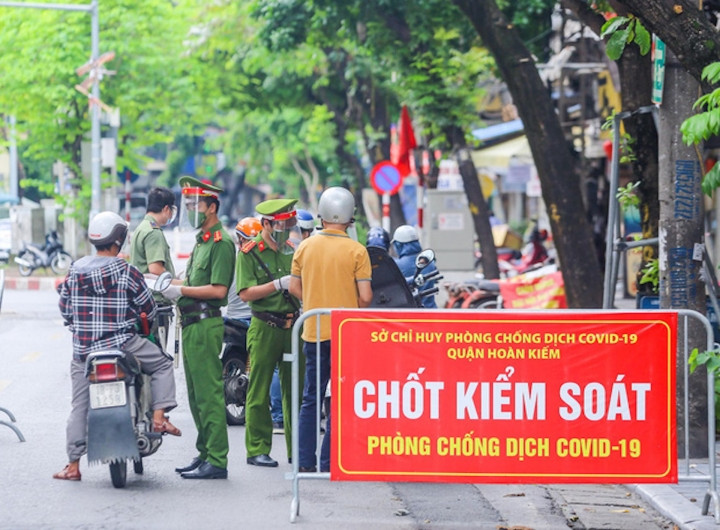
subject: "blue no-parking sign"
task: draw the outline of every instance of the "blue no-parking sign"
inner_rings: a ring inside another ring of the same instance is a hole
[[[384,161],[375,165],[371,171],[370,180],[372,186],[377,193],[393,195],[399,190],[402,183],[402,178],[398,169],[395,165],[388,161]]]

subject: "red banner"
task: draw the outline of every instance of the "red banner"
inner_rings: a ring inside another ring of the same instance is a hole
[[[520,275],[510,279],[499,281],[500,291],[503,301],[503,306],[507,309],[523,310],[530,309],[556,309],[567,308],[564,286],[564,282],[561,271],[529,279],[524,275]]]
[[[331,478],[335,480],[530,483],[610,482],[614,483],[677,482],[675,383],[676,314],[661,312],[531,313],[487,312],[372,311],[356,310],[332,312],[332,411]]]

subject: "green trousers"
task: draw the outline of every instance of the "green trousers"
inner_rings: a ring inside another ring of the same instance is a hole
[[[281,387],[284,431],[288,457],[291,453],[291,434],[292,430],[291,419],[291,376],[292,363],[283,361],[283,353],[291,353],[291,329],[274,328],[253,316],[247,335],[247,346],[250,358],[250,371],[245,410],[246,414],[245,437],[247,458],[263,454],[269,455],[272,447],[272,423],[269,394],[275,365],[279,367],[279,378]],[[300,401],[302,395],[305,357],[300,353],[299,382],[297,392]]]
[[[227,468],[227,456],[229,449],[222,375],[222,365],[219,357],[222,346],[223,334],[223,321],[221,317],[214,317],[199,321],[183,328],[182,332],[183,346],[183,357],[190,409],[198,432],[196,443],[199,458],[221,468]]]

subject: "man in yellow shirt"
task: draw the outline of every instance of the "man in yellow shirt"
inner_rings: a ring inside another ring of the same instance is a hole
[[[355,208],[354,198],[348,190],[340,187],[333,187],[323,191],[318,204],[318,213],[323,229],[314,236],[303,241],[293,256],[289,292],[303,301],[303,311],[319,308],[359,308],[368,307],[372,301],[371,276],[371,266],[369,256],[365,247],[348,236],[346,230],[354,221],[353,216]],[[331,335],[330,316],[320,316],[320,336],[316,332],[317,328],[316,317],[309,318],[304,325],[302,337],[304,341],[303,350],[306,357],[305,382],[298,426],[300,445],[299,461],[300,471],[316,471],[316,406],[318,398],[322,403],[330,373],[330,341]],[[322,444],[320,463],[320,471],[329,471],[330,420],[328,416],[328,428]],[[316,388],[316,372],[320,369],[320,388]]]

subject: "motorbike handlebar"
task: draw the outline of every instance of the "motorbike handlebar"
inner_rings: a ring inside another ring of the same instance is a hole
[[[417,297],[420,298],[420,299],[430,295],[435,294],[440,291],[438,286],[422,291],[417,292]]]

